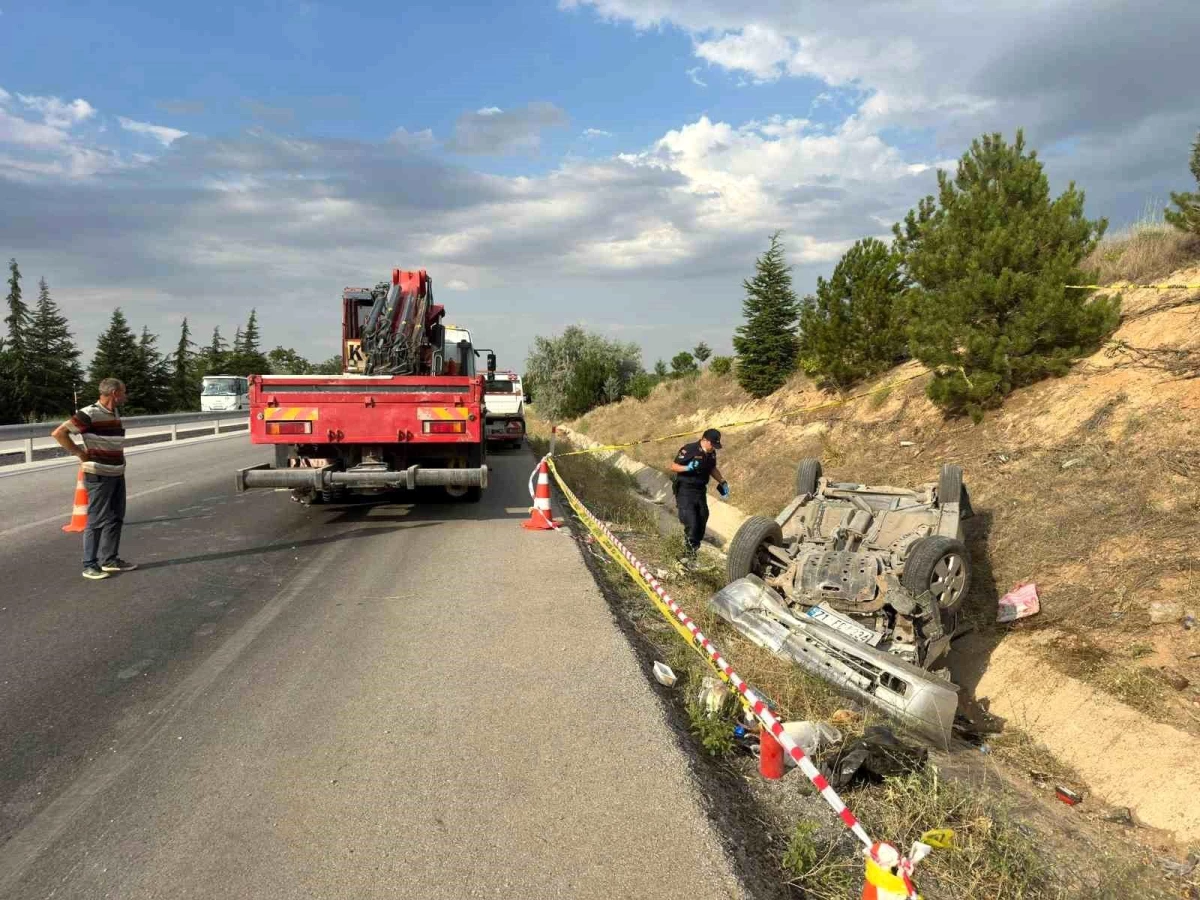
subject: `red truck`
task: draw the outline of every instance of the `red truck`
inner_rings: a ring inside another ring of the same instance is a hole
[[[240,470],[235,478],[238,491],[257,488],[291,488],[304,500],[319,502],[335,499],[350,491],[375,493],[390,489],[441,486],[452,496],[478,502],[488,480],[484,431],[484,377],[475,373],[475,353],[468,331],[443,325],[444,307],[433,304],[432,283],[426,271],[396,271],[373,289],[347,288],[343,291],[343,374],[338,376],[256,375],[250,377],[250,435],[252,443],[274,445],[276,461]]]

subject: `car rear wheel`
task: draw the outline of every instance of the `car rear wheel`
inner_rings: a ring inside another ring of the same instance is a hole
[[[781,528],[775,520],[761,516],[752,516],[745,521],[736,533],[730,545],[727,557],[727,579],[730,583],[751,573],[764,578],[775,559],[767,548],[771,546],[782,546],[783,541]]]
[[[920,539],[914,544],[906,561],[901,581],[903,586],[918,596],[928,593],[944,613],[955,613],[961,606],[969,590],[971,570],[967,548],[960,540],[936,535]]]
[[[797,468],[795,483],[795,492],[797,496],[807,494],[815,494],[819,480],[822,475],[822,468],[819,459],[807,458],[801,461]]]

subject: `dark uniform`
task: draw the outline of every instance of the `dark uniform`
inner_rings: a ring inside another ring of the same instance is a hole
[[[684,525],[689,551],[694,554],[699,548],[705,533],[709,512],[707,500],[707,485],[717,464],[716,451],[705,452],[698,441],[682,446],[673,462],[684,467],[694,460],[699,460],[699,466],[695,471],[676,473],[677,486],[676,501],[680,522]]]

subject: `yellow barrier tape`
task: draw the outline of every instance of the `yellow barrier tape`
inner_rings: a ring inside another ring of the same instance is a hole
[[[885,391],[925,376],[932,373],[926,371],[893,381],[881,386],[849,396],[754,419],[716,425],[708,425],[701,428],[620,444],[603,445],[581,450],[577,450],[555,454],[561,457],[622,450],[641,445],[668,441],[701,433],[708,428],[729,429],[778,421],[800,415],[848,404]]]
[[[594,523],[590,512],[569,487],[558,471],[553,458],[547,457],[548,467],[560,489],[584,526],[610,557],[620,565],[646,594],[659,612],[685,641],[724,682],[729,683],[726,674],[715,666],[710,656],[697,644],[688,630],[670,610],[645,579]],[[744,708],[750,708],[746,700],[740,693],[735,693]]]
[[[1107,285],[1064,285],[1068,289],[1091,290],[1149,289],[1158,290],[1195,290],[1200,289],[1200,283],[1194,284],[1140,284],[1129,282],[1117,282]]]

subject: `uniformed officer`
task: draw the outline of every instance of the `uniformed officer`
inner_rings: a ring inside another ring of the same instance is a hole
[[[689,559],[694,559],[704,536],[709,515],[707,500],[707,487],[710,477],[718,481],[718,492],[723,499],[729,497],[729,486],[717,467],[716,450],[721,448],[721,435],[717,429],[707,429],[699,441],[687,444],[680,449],[671,466],[676,478],[676,500],[679,518],[684,527]]]

